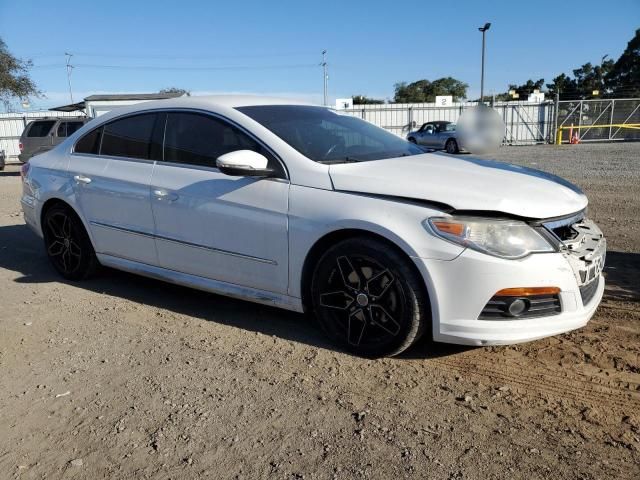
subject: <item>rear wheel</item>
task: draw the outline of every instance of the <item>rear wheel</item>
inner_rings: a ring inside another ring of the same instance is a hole
[[[455,139],[448,139],[445,145],[446,152],[450,154],[455,154],[459,152],[459,150],[458,145]]]
[[[89,277],[99,266],[93,247],[81,221],[71,209],[63,205],[55,205],[47,210],[43,219],[43,229],[45,246],[48,257],[55,269],[65,278],[69,280],[79,280]]]
[[[333,246],[321,257],[314,271],[311,286],[311,293],[314,312],[325,332],[337,343],[355,354],[368,357],[394,356],[405,350],[422,336],[430,319],[428,303],[422,287],[422,280],[405,257],[383,242],[366,238],[354,238],[345,240]]]

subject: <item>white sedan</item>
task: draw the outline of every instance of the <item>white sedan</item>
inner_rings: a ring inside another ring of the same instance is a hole
[[[360,356],[398,355],[426,333],[436,341],[473,345],[508,344],[558,334],[586,325],[602,298],[606,242],[597,226],[585,217],[587,198],[577,187],[557,177],[534,170],[491,161],[423,152],[419,147],[369,123],[326,108],[284,100],[241,96],[179,98],[145,103],[115,110],[94,120],[52,150],[34,158],[23,167],[23,208],[26,221],[43,240],[53,267],[68,280],[82,280],[103,265],[217,293],[315,315],[326,333],[338,344]]]

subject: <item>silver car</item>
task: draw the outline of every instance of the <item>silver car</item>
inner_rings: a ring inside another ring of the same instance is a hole
[[[407,136],[407,140],[413,143],[440,150],[443,149],[452,154],[458,153],[460,150],[456,136],[456,124],[446,121],[434,121],[423,124],[418,130],[410,132]]]
[[[19,140],[19,147],[20,151],[19,158],[20,162],[25,163],[33,156],[51,149],[63,141],[69,136],[82,127],[91,118],[83,117],[45,117],[33,121],[26,126]]]

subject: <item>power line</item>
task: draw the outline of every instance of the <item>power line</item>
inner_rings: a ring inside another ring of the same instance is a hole
[[[74,52],[75,57],[115,58],[132,59],[151,59],[174,60],[201,60],[227,58],[265,58],[305,56],[312,56],[315,52],[305,51],[299,51],[295,52],[254,53],[250,54],[212,54],[201,55],[161,54],[128,54],[106,53],[78,52]],[[61,53],[42,53],[40,54],[24,55],[33,59],[38,58],[45,58],[58,57],[62,55]]]
[[[184,70],[204,71],[217,70],[260,70],[283,69],[292,69],[317,68],[317,64],[294,64],[272,65],[238,65],[216,66],[176,66],[134,65],[112,64],[89,64],[79,63],[72,66],[74,68],[99,69],[161,70],[183,71]],[[40,69],[59,68],[65,65],[60,64],[44,64],[42,65],[34,65],[33,68]]]

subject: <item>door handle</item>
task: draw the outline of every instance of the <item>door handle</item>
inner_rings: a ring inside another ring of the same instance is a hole
[[[176,193],[170,192],[166,190],[160,189],[156,189],[152,191],[154,195],[158,200],[165,200],[169,202],[171,202],[176,201],[179,197]]]
[[[76,175],[72,178],[78,183],[87,184],[91,183],[91,178],[80,175]]]

